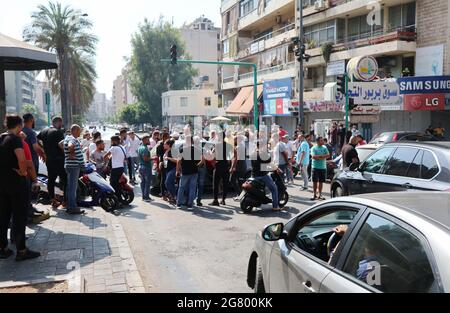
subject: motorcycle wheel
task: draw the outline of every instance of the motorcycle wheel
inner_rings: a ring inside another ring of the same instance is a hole
[[[118,207],[119,205],[119,201],[117,197],[115,195],[111,194],[108,194],[103,196],[100,202],[100,206],[107,212],[111,212],[115,211]]]
[[[280,208],[284,208],[287,204],[289,200],[289,195],[286,191],[280,195],[279,202],[279,206]]]
[[[120,202],[124,204],[124,205],[128,205],[132,203],[134,199],[134,192],[132,191],[125,190],[123,189],[120,195]]]
[[[250,204],[246,197],[241,201],[240,206],[241,210],[246,214],[248,214],[252,212],[253,208]]]

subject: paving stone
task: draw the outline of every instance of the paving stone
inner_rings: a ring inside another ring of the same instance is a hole
[[[106,288],[106,292],[113,292],[111,293],[118,292],[124,292],[128,291],[128,288],[126,284],[121,284],[119,285],[107,286]]]
[[[102,292],[106,292],[106,285],[104,284],[98,284],[100,285],[96,285],[90,286],[86,288],[88,290],[85,290],[89,293]]]

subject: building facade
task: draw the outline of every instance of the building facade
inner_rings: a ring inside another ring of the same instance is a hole
[[[92,103],[89,109],[89,113],[87,117],[89,121],[104,121],[109,117],[111,116],[109,109],[110,104],[108,103],[110,102],[107,98],[106,94],[97,92],[94,96]]]
[[[304,63],[304,105],[306,121],[304,127],[308,130],[310,125],[319,121],[343,121],[342,103],[337,102],[336,87],[337,73],[330,70],[332,66],[340,65],[344,68],[353,57],[371,56],[375,58],[379,67],[376,79],[381,81],[408,76],[437,76],[450,74],[450,41],[449,2],[445,0],[384,0],[376,2],[372,0],[303,0],[303,35],[309,60]],[[223,60],[244,61],[256,63],[258,67],[258,84],[284,79],[292,78],[292,104],[298,100],[299,63],[289,47],[292,38],[300,35],[298,0],[223,0],[221,9],[222,17],[222,40]],[[405,100],[403,96],[397,104],[377,104],[379,108],[376,115],[352,114],[351,121],[357,124],[368,138],[380,131],[405,130],[423,131],[430,125],[442,124],[450,130],[449,99],[444,106],[436,106],[434,110],[408,109],[404,104]],[[223,103],[234,108],[237,104],[233,102],[244,88],[253,84],[251,69],[227,67],[222,70]],[[294,129],[298,116],[291,112],[291,116],[273,114],[277,123],[290,130]],[[431,53],[434,59],[433,64],[428,64]],[[262,104],[259,112],[265,111]]]
[[[48,109],[45,98],[46,93],[50,94],[50,117],[56,116],[61,114],[61,104],[59,98],[54,96],[52,93],[51,84],[47,81],[42,81],[36,80],[34,84],[35,96],[35,104],[40,112],[42,112],[45,117],[48,118]]]
[[[35,104],[35,89],[34,87],[35,83],[36,73],[31,71],[6,71],[5,74],[6,100],[7,112],[12,113],[22,113],[22,106],[26,104],[33,105]]]
[[[114,114],[118,113],[122,109],[128,104],[132,104],[136,102],[135,98],[131,91],[128,75],[126,69],[124,69],[121,74],[114,80],[113,85],[112,100],[112,104],[111,108]]]
[[[183,26],[180,30],[182,39],[184,40],[186,47],[186,53],[194,60],[218,61],[220,57],[220,28],[216,28],[212,21],[202,16],[190,24]],[[219,88],[219,71],[217,65],[193,64],[193,67],[198,70],[199,75],[194,78],[194,86],[198,87],[198,88],[205,84],[210,85],[213,89],[218,90]]]
[[[197,90],[174,90],[166,92],[162,94],[162,106],[163,124],[170,127],[171,125],[178,124],[184,124],[189,122],[193,122],[195,117],[201,117],[206,121],[214,117],[219,116],[224,114],[223,109],[219,107],[218,97],[215,93],[213,89],[199,89]]]

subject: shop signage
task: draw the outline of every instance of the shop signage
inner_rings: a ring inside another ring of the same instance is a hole
[[[397,82],[399,85],[400,90],[400,94],[423,94],[430,93],[434,94],[441,93],[450,93],[450,76],[426,76],[424,77],[408,77],[398,78]]]
[[[251,44],[250,48],[250,52],[251,54],[255,54],[258,53],[259,49],[259,42],[257,42],[252,44]]]
[[[443,75],[444,46],[445,45],[437,45],[435,46],[431,46],[419,48],[416,49],[415,68],[415,74],[418,76],[434,76]]]
[[[291,104],[292,88],[292,78],[284,79],[264,82],[263,87],[264,115],[284,116],[290,116],[291,114],[289,108]]]
[[[446,101],[445,98],[445,94],[419,94],[417,95],[405,95],[404,100],[404,110],[409,111],[423,111],[440,110],[444,110]]]
[[[334,102],[329,101],[313,100],[308,100],[310,101],[305,101],[305,109],[310,111],[311,112],[338,112],[342,111],[342,104]]]
[[[398,84],[395,82],[358,82],[354,83],[349,83],[349,87],[348,92],[349,97],[354,99],[355,104],[394,104],[398,102],[400,93]]]
[[[357,106],[353,111],[352,109],[351,114],[362,114],[367,115],[380,114],[381,110],[380,106]]]
[[[351,115],[350,118],[350,122],[353,123],[357,124],[362,123],[378,123],[380,120],[380,115],[376,114],[377,115]]]
[[[326,76],[335,76],[345,74],[345,60],[339,60],[341,61],[336,61],[328,63],[327,68]]]
[[[352,59],[348,62],[347,68],[347,72],[352,75],[356,77],[357,80],[366,81],[372,81],[377,76],[378,72],[378,64],[375,58],[370,56],[365,56],[361,57],[357,57]]]

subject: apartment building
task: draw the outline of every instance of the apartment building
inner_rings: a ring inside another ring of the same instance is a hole
[[[94,97],[89,109],[89,113],[87,117],[89,121],[103,121],[111,115],[109,111],[109,101],[104,93],[99,93],[97,91],[94,95]]]
[[[191,23],[183,26],[180,30],[182,39],[184,40],[186,47],[186,51],[193,60],[202,60],[215,61],[219,60],[221,56],[220,49],[220,28],[215,27],[212,21],[202,16]],[[194,78],[194,84],[198,89],[202,86],[208,85],[215,90],[219,89],[219,69],[217,65],[193,64],[193,67],[198,70],[199,75]]]
[[[335,87],[336,77],[329,68],[340,64],[344,69],[351,58],[362,56],[373,56],[380,67],[376,79],[399,78],[405,76],[429,76],[448,75],[450,71],[450,41],[448,0],[384,0],[376,2],[372,0],[303,0],[303,34],[310,59],[305,64],[304,106],[306,114],[306,126],[318,120],[343,120],[342,104],[336,102]],[[223,59],[254,62],[258,65],[258,84],[292,77],[292,103],[298,98],[298,63],[288,48],[291,37],[299,36],[297,1],[279,0],[223,0],[221,9],[223,27],[222,31]],[[380,105],[377,116],[366,114],[352,115],[351,121],[359,125],[368,138],[378,131],[401,130],[423,130],[431,124],[436,125],[441,122],[449,128],[450,121],[448,100],[432,110],[428,109],[407,110],[402,96],[400,103]],[[223,79],[222,83],[224,103],[230,105],[233,112],[238,104],[233,102],[243,87],[252,86],[252,78],[248,68],[228,68],[223,70]],[[288,129],[292,129],[296,118],[274,114],[277,122]]]
[[[46,81],[41,81],[37,80],[34,82],[35,100],[35,104],[40,112],[42,112],[47,118],[48,108],[45,99],[46,93],[50,93],[50,117],[62,114],[61,113],[61,105],[60,101],[58,97],[52,94],[52,90],[50,82]]]
[[[132,104],[136,102],[136,100],[131,91],[128,76],[126,69],[124,69],[121,74],[115,79],[113,83],[112,102],[112,106],[113,114],[118,113],[124,107],[129,104]]]
[[[12,113],[21,113],[23,104],[28,104],[35,105],[35,93],[34,86],[36,75],[36,73],[31,71],[5,71],[5,77],[6,99],[7,112]]]

